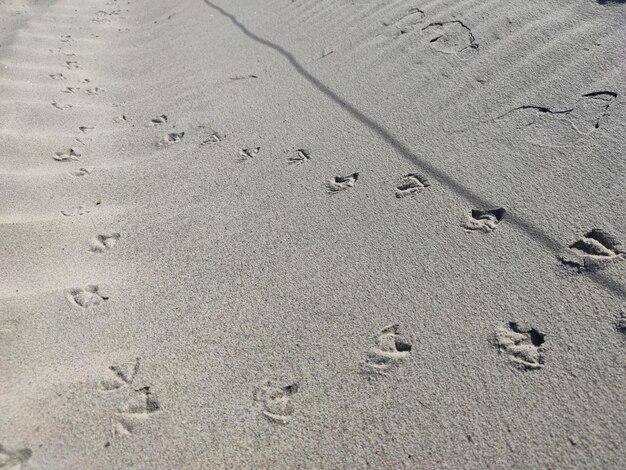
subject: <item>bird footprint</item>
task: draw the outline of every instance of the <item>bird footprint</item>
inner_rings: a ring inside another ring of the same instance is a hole
[[[410,357],[412,346],[411,342],[400,333],[400,328],[398,324],[393,324],[382,329],[376,337],[376,346],[370,349],[364,362],[363,367],[366,373],[381,374],[385,374],[395,368]]]
[[[353,187],[358,179],[359,177],[359,173],[354,173],[347,176],[342,177],[340,176],[332,178],[327,184],[326,188],[328,193],[336,193]]]

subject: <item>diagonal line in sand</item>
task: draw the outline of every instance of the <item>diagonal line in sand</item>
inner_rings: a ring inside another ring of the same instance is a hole
[[[276,51],[286,59],[298,73],[318,90],[340,106],[357,120],[368,127],[399,152],[405,159],[419,167],[446,186],[460,197],[466,200],[476,207],[498,207],[497,205],[481,197],[455,180],[432,164],[414,154],[410,148],[381,125],[360,111],[311,74],[297,61],[293,55],[281,46],[259,36],[252,32],[233,15],[219,6],[208,0],[203,0],[205,4],[227,18],[248,37],[261,44]],[[520,216],[507,211],[507,222],[523,231],[538,244],[542,245],[556,255],[565,247],[547,235],[542,229]],[[586,277],[601,287],[622,299],[626,299],[626,286],[609,276],[599,272],[586,273]]]

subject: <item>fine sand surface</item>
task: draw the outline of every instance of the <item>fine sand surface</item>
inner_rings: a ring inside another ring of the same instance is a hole
[[[0,462],[0,469],[537,469],[617,469],[626,467],[626,6],[623,1],[570,0],[0,0]]]

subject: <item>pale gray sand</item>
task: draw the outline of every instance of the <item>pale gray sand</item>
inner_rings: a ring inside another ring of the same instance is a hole
[[[0,231],[4,243],[0,297],[0,469],[173,468],[623,468],[626,464],[625,350],[626,262],[625,62],[626,6],[585,0],[532,2],[496,1],[173,0],[0,2],[0,149]]]

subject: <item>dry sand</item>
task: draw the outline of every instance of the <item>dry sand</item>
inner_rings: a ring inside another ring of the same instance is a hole
[[[0,469],[236,469],[625,468],[626,427],[626,151],[626,6],[623,1],[565,0],[526,1],[256,0],[0,0],[0,226],[2,245],[0,296]]]

